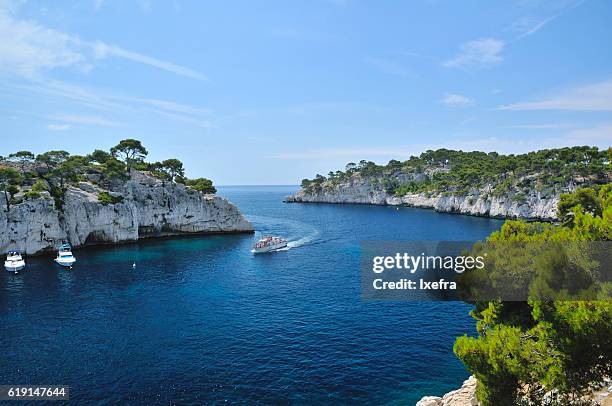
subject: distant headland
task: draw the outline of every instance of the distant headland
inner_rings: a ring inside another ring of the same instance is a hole
[[[28,255],[55,249],[64,241],[75,246],[133,241],[144,238],[194,233],[232,233],[253,232],[253,226],[232,203],[213,194],[217,191],[210,180],[205,178],[186,179],[182,162],[174,158],[152,163],[144,162],[148,152],[139,140],[125,139],[109,151],[96,150],[87,156],[72,155],[66,151],[51,151],[37,155],[27,151],[16,152],[0,159],[0,250],[16,249]]]
[[[387,165],[380,165],[364,160],[346,165],[345,171],[330,172],[327,176],[318,175],[313,179],[303,179],[300,192],[286,198],[286,202],[311,203],[350,203],[431,208],[437,211],[501,218],[521,218],[553,221],[557,219],[557,208],[562,193],[570,193],[581,187],[610,182],[611,175],[609,167],[612,154],[612,149],[600,150],[596,147],[579,146],[555,149],[548,149],[516,155],[502,155],[495,152],[467,152],[444,149],[428,151],[404,161],[392,160]]]

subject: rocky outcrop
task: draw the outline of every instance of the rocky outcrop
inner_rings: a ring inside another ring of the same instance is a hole
[[[479,406],[480,404],[477,399],[476,394],[477,381],[474,376],[470,376],[459,389],[449,392],[442,397],[434,396],[426,396],[416,403],[416,406]],[[600,389],[586,395],[582,399],[585,404],[590,404],[604,406],[612,406],[612,381],[608,378],[602,382]]]
[[[415,406],[478,406],[479,403],[476,397],[476,389],[477,381],[475,377],[471,376],[463,384],[461,388],[446,394],[442,397],[430,396],[423,397]]]
[[[456,194],[439,192],[421,193],[408,193],[401,196],[397,196],[386,191],[376,179],[371,179],[354,176],[350,181],[331,186],[326,185],[318,190],[301,190],[297,193],[286,198],[285,202],[310,203],[330,203],[343,204],[347,203],[381,205],[404,206],[434,209],[439,212],[458,213],[470,215],[500,218],[518,218],[547,220],[551,221],[557,218],[557,208],[560,193],[552,193],[545,195],[537,191],[532,191],[528,194],[518,193],[509,193],[501,195],[494,194],[491,186],[480,189],[474,189],[465,194]]]
[[[68,187],[64,195],[61,209],[56,208],[54,200],[45,196],[15,204],[7,211],[4,195],[0,194],[0,228],[0,250],[16,249],[28,254],[55,249],[63,240],[75,246],[105,243],[114,243],[137,240],[141,238],[192,233],[219,233],[252,232],[253,228],[236,207],[224,198],[212,195],[204,195],[183,185],[160,180],[141,172],[134,171],[129,180],[101,187],[87,181]],[[111,196],[115,203],[103,204],[98,198],[104,192]]]

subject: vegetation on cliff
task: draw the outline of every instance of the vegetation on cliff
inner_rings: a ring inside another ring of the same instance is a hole
[[[143,171],[166,182],[181,183],[197,191],[207,194],[217,192],[211,180],[204,178],[190,179],[186,178],[182,162],[177,159],[169,159],[159,162],[145,162],[148,152],[139,140],[126,139],[121,141],[109,151],[97,150],[86,156],[74,155],[62,150],[49,151],[36,155],[29,151],[18,151],[0,159],[0,189],[6,197],[6,210],[10,210],[10,205],[18,203],[25,199],[34,199],[44,197],[54,197],[57,207],[61,207],[63,195],[69,185],[84,181],[103,186],[128,179],[131,170]],[[119,198],[107,192],[100,192],[99,201],[104,204],[114,204],[120,202]]]
[[[387,165],[378,165],[373,162],[362,160],[358,164],[348,163],[344,171],[329,172],[327,177],[319,174],[313,179],[303,179],[301,185],[306,193],[315,193],[332,190],[341,183],[350,181],[355,176],[369,179],[374,186],[384,190],[388,193],[401,196],[411,192],[463,194],[474,188],[482,188],[488,185],[493,187],[492,194],[499,195],[513,191],[514,198],[520,199],[523,191],[536,190],[545,195],[559,192],[569,185],[588,185],[605,182],[609,176],[608,164],[612,156],[612,149],[600,150],[596,147],[581,146],[555,149],[548,149],[516,155],[502,155],[495,152],[467,152],[444,149],[426,151],[418,156],[413,156],[405,161],[390,160]]]
[[[610,242],[612,238],[612,183],[591,188],[580,189],[575,193],[562,195],[559,206],[559,218],[563,221],[562,225],[517,221],[506,221],[502,228],[487,239],[492,243],[518,243],[519,247],[509,254],[505,244],[484,250],[491,265],[480,275],[465,274],[467,290],[475,286],[473,282],[482,278],[507,286],[506,279],[519,280],[521,275],[531,272],[537,276],[528,284],[519,288],[530,292],[530,300],[524,301],[474,300],[475,309],[470,313],[477,321],[478,337],[463,336],[456,340],[454,351],[478,380],[477,396],[484,405],[561,405],[586,404],[583,396],[612,374],[612,282],[599,272],[594,272],[595,265],[582,250],[575,250],[571,247],[587,247],[586,243],[592,241]],[[524,244],[552,241],[560,249],[556,255],[540,250],[520,249]],[[574,300],[567,295],[573,292],[578,292],[593,300]],[[599,264],[605,266],[609,273],[610,262]],[[604,248],[609,262],[609,249]]]

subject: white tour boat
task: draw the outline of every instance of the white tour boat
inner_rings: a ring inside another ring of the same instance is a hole
[[[283,248],[287,247],[287,240],[279,237],[271,236],[265,236],[258,241],[253,247],[252,252],[257,254],[258,253],[265,253],[277,250]]]
[[[76,259],[73,255],[71,250],[71,246],[67,244],[64,244],[59,248],[57,256],[54,261],[58,264],[65,267],[72,267],[76,261]]]
[[[7,271],[16,273],[21,270],[25,268],[26,263],[18,251],[8,251],[4,266]]]

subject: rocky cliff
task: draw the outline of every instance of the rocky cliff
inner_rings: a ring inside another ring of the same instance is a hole
[[[0,195],[0,250],[16,249],[28,255],[54,249],[65,240],[74,246],[131,241],[141,238],[192,233],[217,233],[250,232],[254,229],[236,207],[225,199],[212,195],[205,195],[180,184],[160,180],[142,172],[134,171],[127,181],[101,187],[92,182],[82,182],[69,186],[65,191],[61,208],[47,193],[43,193],[41,198],[30,199],[11,205],[7,212],[4,194]],[[115,203],[104,203],[100,201],[100,192],[110,195]]]
[[[381,165],[365,160],[347,164],[344,170],[330,171],[327,176],[317,174],[314,178],[301,180],[302,190],[295,195],[287,197],[286,202],[349,203],[384,205],[401,205],[434,209],[438,211],[490,217],[554,220],[561,194],[574,192],[578,188],[609,183],[612,176],[610,169],[610,150],[600,150],[596,147],[577,146],[535,151],[516,155],[503,155],[493,152],[472,151],[468,152],[444,149],[430,150],[403,161],[393,160]]]
[[[447,393],[441,397],[435,396],[426,396],[417,402],[415,406],[477,406],[481,405],[476,396],[477,379],[473,376],[470,376],[459,389]],[[603,381],[596,390],[586,394],[582,399],[583,403],[579,404],[591,405],[612,406],[612,380],[608,378]],[[525,399],[525,404],[529,404]]]
[[[492,185],[477,189],[475,188],[466,193],[456,194],[445,192],[429,192],[407,193],[399,196],[384,189],[379,178],[364,177],[356,174],[346,181],[331,185],[326,183],[319,189],[302,189],[297,194],[286,197],[286,202],[311,203],[348,203],[381,205],[404,206],[434,209],[441,212],[458,213],[470,215],[503,218],[519,218],[549,220],[556,220],[560,191],[546,194],[536,190],[525,193],[518,193],[512,192],[501,194],[495,194]]]

